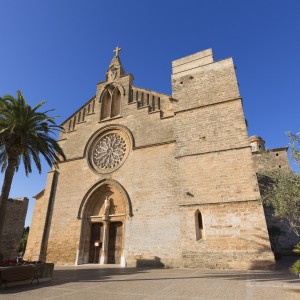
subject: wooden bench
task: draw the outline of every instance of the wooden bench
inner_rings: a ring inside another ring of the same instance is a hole
[[[31,279],[31,284],[36,279],[39,285],[38,272],[37,268],[33,265],[24,265],[20,266],[4,268],[0,271],[0,288],[4,282],[6,289],[7,287],[7,283],[14,282],[29,280]]]

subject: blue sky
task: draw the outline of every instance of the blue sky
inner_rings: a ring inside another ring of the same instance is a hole
[[[233,56],[244,105],[244,110],[248,123],[249,135],[258,134],[264,138],[269,148],[287,146],[289,141],[284,132],[290,130],[294,132],[299,131],[300,62],[300,0],[256,0],[187,0],[183,1],[171,0],[153,0],[149,1],[123,0],[104,1],[100,0],[17,0],[0,0],[0,95],[9,94],[16,95],[16,90],[20,89],[29,103],[33,105],[43,100],[48,101],[44,109],[55,108],[55,115],[60,115],[59,124],[94,95],[97,82],[104,80],[106,70],[113,56],[112,50],[118,45],[123,49],[120,56],[126,72],[134,74],[136,86],[171,94],[171,61],[208,48],[213,48],[215,60]],[[30,198],[44,188],[48,169],[45,165],[41,176],[35,172],[27,178],[20,172],[15,175],[10,197],[26,196]],[[29,225],[34,200],[31,198],[28,217],[25,224]],[[4,178],[0,175],[1,184]]]

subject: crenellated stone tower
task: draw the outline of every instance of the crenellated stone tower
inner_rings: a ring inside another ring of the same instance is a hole
[[[172,96],[133,86],[133,75],[125,73],[118,54],[121,49],[117,47],[111,63],[106,73],[106,80],[97,84],[96,95],[75,112],[62,124],[66,131],[60,135],[59,142],[67,157],[67,161],[60,164],[59,171],[50,172],[44,191],[38,194],[26,254],[28,259],[43,259],[60,264],[107,263],[125,266],[141,266],[148,265],[178,267],[240,268],[267,268],[273,266],[274,258],[271,250],[252,159],[246,126],[232,58],[214,62],[211,48],[172,62]]]

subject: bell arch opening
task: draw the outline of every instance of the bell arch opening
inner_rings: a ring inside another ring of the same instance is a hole
[[[101,110],[101,120],[109,118],[111,113],[111,100],[112,102],[111,96],[111,92],[108,90],[106,90],[103,95]]]
[[[125,91],[123,86],[121,85],[115,85],[109,84],[103,92],[100,97],[100,121],[121,116],[121,106],[122,90],[123,92],[123,96],[125,96]]]
[[[121,109],[121,94],[118,88],[116,88],[113,94],[112,100],[111,111],[111,117],[115,117],[120,115]]]
[[[124,188],[119,184],[112,180],[104,180],[91,188],[83,199],[78,212],[78,219],[81,219],[81,231],[78,254],[76,264],[94,263],[105,264],[118,264],[122,266],[126,265],[125,257],[124,253],[126,220],[132,213],[130,200]]]

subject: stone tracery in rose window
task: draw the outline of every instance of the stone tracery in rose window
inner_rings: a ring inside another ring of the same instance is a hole
[[[93,162],[98,168],[103,169],[108,169],[116,167],[117,165],[121,163],[125,155],[126,151],[126,143],[124,139],[120,136],[114,133],[103,136],[95,145],[92,155],[93,157]]]

